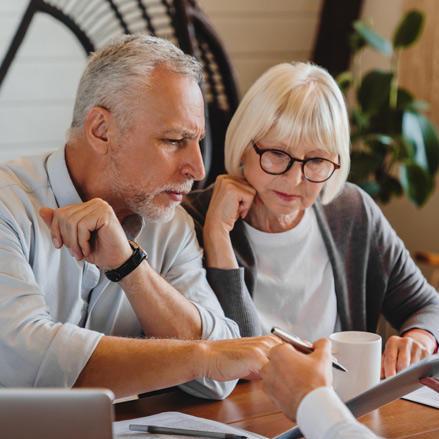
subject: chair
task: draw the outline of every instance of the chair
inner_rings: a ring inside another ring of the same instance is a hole
[[[0,87],[25,36],[34,15],[38,13],[47,13],[67,26],[79,41],[87,55],[103,46],[113,38],[119,35],[143,32],[170,40],[187,53],[196,56],[203,65],[204,75],[203,91],[206,103],[206,138],[203,142],[202,148],[206,171],[205,181],[198,183],[199,188],[211,183],[217,175],[224,172],[223,144],[227,126],[238,104],[238,92],[233,68],[218,36],[205,15],[194,0],[30,0],[25,12],[0,67]]]

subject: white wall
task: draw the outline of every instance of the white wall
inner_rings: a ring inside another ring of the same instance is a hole
[[[57,21],[45,14],[40,13],[35,16],[13,64],[0,90],[0,161],[24,154],[35,153],[56,148],[63,144],[65,133],[70,123],[75,92],[86,59],[85,53],[71,33]],[[2,59],[27,4],[28,0],[0,0],[0,59]]]
[[[75,91],[86,60],[84,51],[68,29],[48,15],[39,13],[34,18],[13,64],[0,90],[0,161],[22,155],[56,148],[63,144],[66,130],[70,123]],[[284,61],[309,59],[318,20],[321,0],[205,0],[200,0],[200,4],[209,15],[224,41],[237,71],[241,90],[245,91],[258,76],[271,65]],[[2,59],[29,0],[0,0],[0,59]]]
[[[252,83],[268,68],[277,63],[294,60],[306,60],[310,59],[318,24],[322,0],[316,0],[198,0],[199,4],[208,15],[224,43],[237,73],[241,93],[245,92]]]

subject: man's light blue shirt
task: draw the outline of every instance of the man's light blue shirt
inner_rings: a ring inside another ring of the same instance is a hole
[[[0,387],[69,387],[73,385],[104,334],[131,337],[143,337],[142,329],[136,316],[119,284],[110,282],[96,265],[74,259],[66,247],[57,250],[52,244],[50,231],[38,214],[40,207],[56,208],[83,202],[69,177],[63,149],[41,156],[23,158],[0,166]],[[202,322],[202,338],[207,339],[225,339],[239,336],[237,325],[225,317],[220,305],[206,280],[202,262],[202,253],[197,243],[192,220],[179,206],[173,219],[166,223],[144,223],[138,216],[137,229],[123,225],[127,235],[134,235],[138,243],[148,252],[150,265],[181,293],[197,306]],[[235,382],[219,383],[208,380],[201,380],[182,386],[187,392],[206,397],[224,397],[233,389]],[[178,308],[174,314],[178,319]]]

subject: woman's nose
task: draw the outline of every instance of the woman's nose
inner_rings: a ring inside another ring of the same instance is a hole
[[[285,175],[288,179],[288,180],[296,185],[300,184],[304,179],[304,177],[302,168],[302,164],[298,161],[294,161],[291,167],[287,172]]]

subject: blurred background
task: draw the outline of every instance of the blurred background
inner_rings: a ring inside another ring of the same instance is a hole
[[[112,37],[122,33],[146,31],[169,38],[202,59],[206,67],[211,65],[206,93],[209,103],[214,151],[207,159],[215,170],[221,168],[221,131],[236,104],[233,97],[227,97],[228,82],[235,79],[232,92],[239,98],[262,72],[274,64],[295,60],[313,60],[324,65],[335,76],[342,71],[352,68],[348,42],[354,20],[360,19],[385,38],[391,39],[396,26],[407,11],[415,8],[424,13],[425,21],[420,39],[401,54],[398,64],[399,83],[419,99],[429,102],[426,114],[434,124],[439,124],[439,32],[436,24],[439,18],[439,3],[435,0],[332,0],[204,0],[181,2],[150,0],[59,0],[30,2],[26,0],[0,0],[0,161],[11,159],[21,155],[38,153],[60,147],[70,123],[76,88],[89,51],[102,45]],[[405,196],[392,198],[388,203],[380,202],[385,214],[411,252],[419,250],[439,252],[439,204],[438,183],[433,181],[434,191],[420,209]],[[372,69],[389,69],[392,59],[366,47],[356,61],[357,74]],[[233,74],[221,84],[221,60],[215,63],[218,44],[230,63]],[[433,274],[432,267],[420,264],[428,277]],[[213,94],[218,92],[217,109],[213,108]],[[213,40],[206,37],[211,30],[217,34]],[[211,27],[203,30],[204,19]]]

